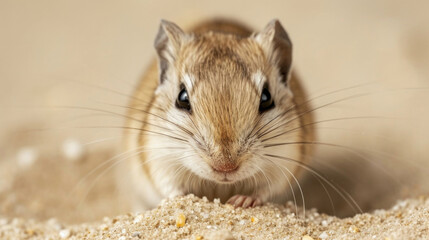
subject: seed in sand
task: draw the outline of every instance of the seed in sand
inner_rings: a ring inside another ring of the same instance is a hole
[[[177,216],[176,221],[176,226],[179,227],[183,227],[185,225],[186,221],[186,216],[183,214],[181,213]]]
[[[33,229],[28,229],[25,231],[27,235],[31,237],[32,236],[36,233],[35,232]]]
[[[306,235],[302,237],[302,240],[315,240],[310,236]]]
[[[360,232],[360,229],[357,227],[353,225],[351,226],[350,226],[349,230],[354,233],[356,233]]]

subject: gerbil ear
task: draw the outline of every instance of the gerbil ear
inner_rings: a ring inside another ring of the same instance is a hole
[[[275,20],[270,21],[262,31],[253,35],[253,37],[261,46],[267,54],[270,61],[278,67],[281,77],[281,81],[286,84],[290,74],[290,70],[292,61],[292,44],[287,33],[281,24],[277,19],[273,19]]]
[[[156,37],[154,43],[155,48],[157,51],[159,59],[160,83],[164,82],[165,78],[165,74],[170,64],[174,63],[178,53],[186,34],[184,33],[182,29],[175,24],[171,22],[165,20],[161,20],[161,23]]]

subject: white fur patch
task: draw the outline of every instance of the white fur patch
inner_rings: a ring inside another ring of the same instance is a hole
[[[184,74],[183,77],[184,84],[186,88],[189,91],[187,92],[191,91],[194,85],[195,81],[195,77],[191,74]]]
[[[258,89],[262,89],[263,85],[266,81],[266,76],[259,70],[252,75],[252,80],[253,80],[255,84]]]

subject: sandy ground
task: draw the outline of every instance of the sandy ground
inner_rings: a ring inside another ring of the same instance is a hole
[[[78,0],[62,1],[0,0],[0,137],[0,238],[16,239],[33,237],[58,239],[62,236],[78,238],[84,234],[111,234],[113,238],[139,236],[147,238],[157,230],[168,239],[174,236],[195,239],[200,233],[205,239],[222,235],[238,238],[253,238],[250,233],[265,237],[301,239],[305,234],[313,238],[340,239],[401,239],[428,239],[428,201],[423,198],[429,194],[428,178],[429,92],[429,1],[421,0],[409,2],[385,0],[345,1],[341,0],[323,1],[274,0],[269,2],[243,1],[220,0],[216,1],[138,1]],[[166,18],[186,27],[199,19],[206,19],[215,16],[232,17],[259,29],[273,18],[279,18],[294,42],[294,67],[302,77],[311,97],[342,89],[349,89],[314,101],[314,107],[362,93],[365,97],[355,98],[315,111],[317,120],[352,118],[318,124],[318,141],[352,147],[353,151],[342,148],[318,147],[312,166],[347,191],[367,214],[355,216],[356,212],[331,189],[327,189],[334,203],[334,209],[330,205],[328,195],[316,179],[306,175],[300,177],[307,208],[318,208],[319,215],[309,211],[306,218],[292,216],[289,208],[269,205],[263,208],[233,212],[229,207],[190,198],[171,200],[152,212],[115,217],[132,211],[127,201],[130,193],[118,190],[117,180],[123,177],[112,163],[102,165],[120,152],[122,118],[118,117],[125,109],[111,105],[125,105],[144,68],[155,54],[152,44],[160,19]],[[174,222],[180,209],[187,219],[185,226],[177,229]],[[67,151],[70,141],[77,152],[77,158]],[[92,111],[80,107],[97,109]]]
[[[376,204],[369,207],[361,204],[363,209],[371,213],[355,215],[357,210],[353,210],[352,218],[339,218],[307,207],[304,218],[302,208],[296,209],[294,203],[290,202],[284,206],[268,204],[254,209],[235,209],[230,205],[223,205],[217,201],[211,202],[190,195],[165,201],[156,209],[141,213],[133,213],[128,200],[131,193],[118,190],[116,181],[122,172],[117,172],[102,164],[113,156],[115,151],[101,148],[74,156],[65,154],[64,148],[59,151],[34,152],[25,158],[22,153],[29,149],[19,149],[16,161],[3,161],[0,169],[4,170],[1,176],[3,187],[0,197],[0,239],[179,239],[300,239],[304,240],[319,239],[427,239],[429,235],[429,198],[423,196],[398,202],[388,210],[372,210]],[[304,188],[307,206],[315,200],[324,198],[326,193],[321,192],[318,184],[312,183]],[[343,215],[345,200],[341,198],[334,206],[337,215]],[[392,197],[380,195],[378,199],[372,199],[375,203]],[[185,223],[182,227],[179,220],[182,216]],[[354,195],[354,199],[360,200],[359,194]],[[360,195],[368,195],[368,192],[362,191]],[[30,156],[35,158],[29,162]],[[330,192],[334,200],[335,194]]]
[[[300,239],[304,240],[325,239],[382,239],[386,240],[401,239],[427,239],[429,235],[429,199],[423,197],[399,202],[392,208],[388,210],[380,210],[370,214],[359,214],[351,218],[341,219],[319,213],[315,210],[307,211],[304,216],[300,208],[297,216],[292,203],[282,206],[269,204],[252,209],[243,209],[221,204],[217,201],[212,202],[189,195],[184,197],[166,200],[156,209],[142,213],[129,214],[111,218],[105,218],[101,221],[93,224],[63,225],[54,219],[45,222],[17,219],[8,220],[0,218],[0,238],[6,239],[123,239],[220,239],[224,240],[241,239]]]

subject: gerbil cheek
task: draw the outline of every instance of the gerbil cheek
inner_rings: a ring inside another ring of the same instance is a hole
[[[201,176],[202,177],[206,177],[209,175],[210,171],[210,167],[201,159],[198,158],[200,157],[191,157],[182,160],[182,164],[188,169],[195,173],[196,174]]]

